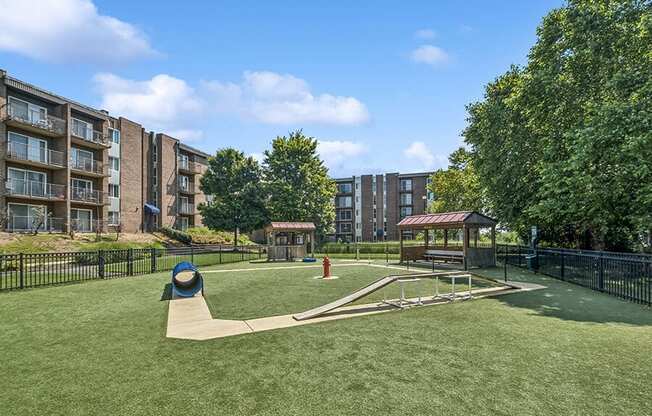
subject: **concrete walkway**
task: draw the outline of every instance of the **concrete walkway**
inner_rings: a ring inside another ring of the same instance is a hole
[[[301,321],[296,321],[292,314],[260,318],[248,320],[233,320],[213,319],[204,298],[200,295],[190,298],[174,299],[169,302],[169,308],[167,330],[166,336],[170,338],[194,340],[204,340],[227,337],[237,335],[317,323],[400,310],[390,305],[376,303],[345,306],[318,317]],[[510,282],[504,286],[473,290],[473,299],[525,291],[541,289],[546,287],[528,283]],[[448,299],[438,299],[422,298],[423,306],[435,305],[449,303]],[[457,296],[464,296],[469,292],[457,292]],[[413,298],[409,301],[416,301],[418,298]]]

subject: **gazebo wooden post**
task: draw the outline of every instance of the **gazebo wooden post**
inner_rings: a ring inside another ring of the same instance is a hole
[[[311,244],[310,242],[311,252],[311,256],[314,257],[314,244],[315,236],[315,232],[314,230],[310,232],[311,240]]]
[[[448,230],[446,227],[444,230],[444,248],[445,250],[448,246]]]
[[[474,247],[476,248],[478,247],[479,231],[479,227],[475,227],[474,230],[475,230],[474,237]]]
[[[404,248],[403,241],[403,231],[400,227],[399,229],[400,245],[400,263],[403,263],[404,254],[403,249]]]
[[[428,250],[428,243],[429,235],[429,231],[428,229],[424,229],[424,233],[425,249]]]
[[[468,230],[466,224],[463,224],[462,228],[463,232],[463,253],[464,269],[466,270],[468,269],[467,264],[467,258],[468,248],[467,250],[468,242]]]

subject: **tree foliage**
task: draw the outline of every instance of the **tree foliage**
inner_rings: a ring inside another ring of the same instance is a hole
[[[537,32],[538,38],[530,52],[527,65],[522,68],[513,67],[487,86],[484,99],[469,106],[469,124],[465,132],[466,141],[472,148],[473,162],[494,214],[503,222],[523,234],[530,225],[539,225],[544,239],[550,242],[611,249],[634,249],[641,243],[642,237],[652,226],[652,6],[649,0],[572,0],[564,7],[553,11],[545,17]]]
[[[265,159],[263,163],[269,198],[268,205],[271,219],[281,221],[311,221],[315,223],[318,235],[322,236],[330,230],[335,218],[333,199],[335,195],[335,182],[329,178],[327,169],[317,154],[317,142],[314,138],[306,136],[299,130],[291,133],[286,137],[278,137],[273,140],[271,149],[264,152]]]
[[[211,229],[233,231],[237,228],[243,231],[248,232],[261,227],[267,222],[268,218],[265,202],[265,190],[262,180],[262,170],[258,162],[252,157],[246,157],[243,152],[230,148],[218,150],[215,156],[209,158],[207,171],[200,180],[200,186],[203,193],[212,197],[212,202],[205,204],[201,204],[198,208],[202,215],[204,224]]]
[[[433,194],[435,198],[429,207],[429,212],[448,212],[470,210],[475,210],[481,212],[487,212],[486,205],[483,196],[483,191],[473,165],[473,161],[470,153],[465,148],[461,147],[449,155],[449,164],[448,169],[439,169],[433,174],[429,189]]]

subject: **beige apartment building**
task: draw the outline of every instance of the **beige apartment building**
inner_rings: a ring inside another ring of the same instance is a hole
[[[183,229],[202,224],[196,207],[207,200],[199,189],[199,179],[206,168],[207,154],[184,144],[177,138],[146,131],[142,125],[122,117],[114,117],[105,111],[95,109],[57,95],[12,77],[0,69],[0,182],[0,212],[5,231],[25,232],[37,229],[53,232],[93,232],[99,229],[105,231],[120,224],[122,232],[137,232],[150,231],[162,225]]]

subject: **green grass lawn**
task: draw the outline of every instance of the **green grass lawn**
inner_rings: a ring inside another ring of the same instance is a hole
[[[583,288],[510,268],[511,278],[548,285],[548,289],[342,320],[201,342],[165,339],[167,301],[160,301],[169,273],[5,293],[0,294],[0,375],[5,389],[0,398],[1,415],[155,415],[168,414],[191,415],[434,415],[649,415],[652,380],[652,310]],[[239,274],[208,277],[209,295],[218,290],[221,279],[241,279]],[[279,301],[274,292],[257,296],[261,308]],[[500,268],[480,272],[491,277],[503,277]],[[268,266],[241,263],[221,268]],[[224,297],[222,303],[237,300]]]
[[[320,266],[295,269],[262,270],[255,268],[244,271],[229,273],[204,273],[207,303],[214,317],[222,319],[250,319],[268,316],[296,313],[325,304],[349,294],[384,276],[399,274],[414,273],[414,270],[372,267],[364,265],[354,266],[333,266],[332,273],[337,279],[330,280],[314,279],[322,273]],[[406,297],[433,296],[435,289],[435,280],[423,278],[419,281],[405,285],[405,293]],[[355,302],[361,304],[377,302],[383,299],[397,299],[401,293],[398,285],[393,284]],[[498,285],[487,280],[477,278],[472,283],[473,289]],[[446,293],[451,291],[450,279],[441,278],[439,285],[440,293]],[[465,279],[457,279],[456,291],[466,291],[469,285]],[[215,271],[226,267],[214,267]]]

